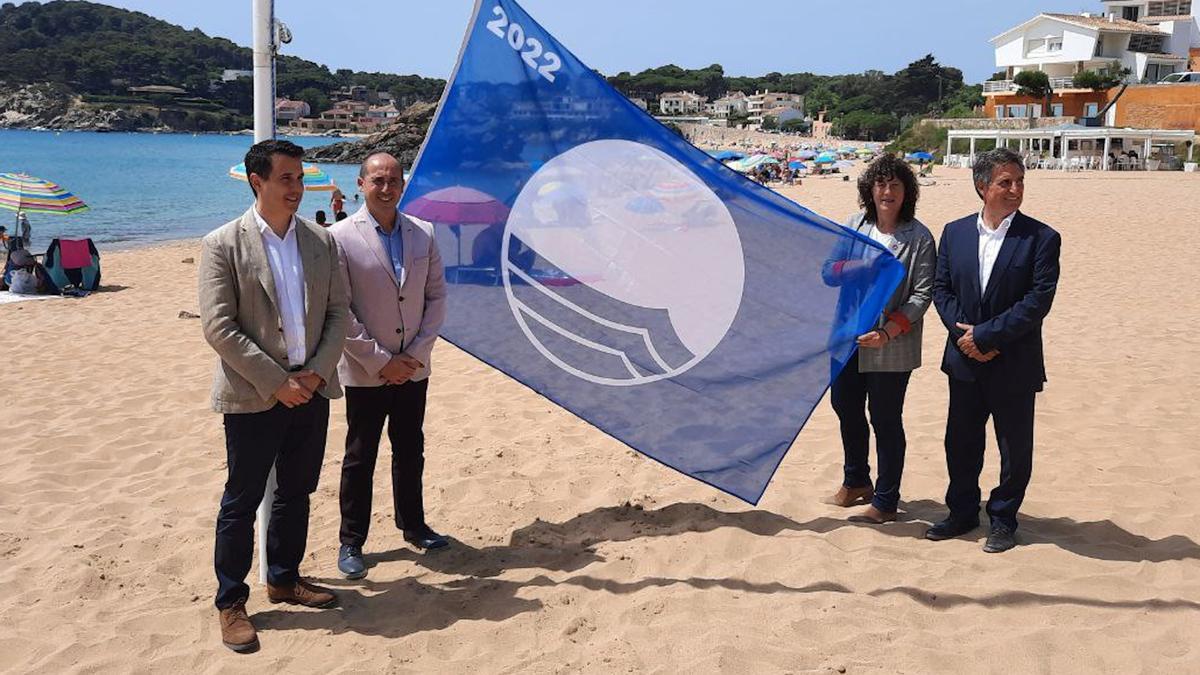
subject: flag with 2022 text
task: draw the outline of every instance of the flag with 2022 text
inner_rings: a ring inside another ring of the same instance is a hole
[[[512,0],[478,1],[456,67],[412,173],[400,210],[433,223],[447,278],[449,315],[441,336],[645,455],[751,503],[757,503],[778,466],[832,380],[854,351],[856,336],[871,329],[904,272],[901,264],[881,247],[736,174],[648,115],[575,57]]]

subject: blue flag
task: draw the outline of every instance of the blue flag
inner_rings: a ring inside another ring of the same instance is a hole
[[[883,248],[736,174],[648,115],[570,53],[512,0],[483,0],[477,3],[458,61],[400,204],[405,213],[433,222],[449,285],[449,315],[441,336],[647,456],[749,502],[757,503],[781,460],[855,346],[855,337],[871,329],[903,275],[902,265]]]

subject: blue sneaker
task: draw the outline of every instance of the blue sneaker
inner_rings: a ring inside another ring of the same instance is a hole
[[[361,547],[346,545],[342,545],[339,550],[338,559],[338,568],[342,575],[347,579],[355,580],[364,578],[367,574],[366,567]]]

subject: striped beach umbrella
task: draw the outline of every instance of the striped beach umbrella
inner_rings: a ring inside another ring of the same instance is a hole
[[[332,178],[315,164],[303,163],[303,182],[305,191],[333,191],[338,189]],[[248,183],[248,177],[244,163],[240,163],[229,170],[229,176]]]
[[[29,213],[37,213],[65,215],[87,211],[89,207],[80,199],[53,182],[25,174],[13,173],[0,173],[0,208]]]

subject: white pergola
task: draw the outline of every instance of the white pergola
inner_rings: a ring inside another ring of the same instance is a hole
[[[1144,129],[1104,127],[1089,127],[1073,124],[1052,127],[1023,129],[965,129],[949,130],[946,155],[951,155],[955,140],[969,140],[970,162],[974,163],[977,140],[993,140],[997,147],[1007,147],[1015,141],[1019,152],[1023,154],[1032,150],[1036,146],[1040,150],[1049,148],[1051,156],[1061,158],[1061,169],[1067,170],[1071,153],[1070,141],[1092,141],[1097,144],[1103,142],[1102,160],[1106,160],[1111,152],[1113,139],[1123,139],[1122,146],[1129,150],[1130,143],[1142,142],[1142,160],[1148,158],[1154,141],[1178,143],[1192,142],[1197,133],[1190,130]],[[1187,161],[1192,162],[1194,145],[1188,145]],[[1107,161],[1101,161],[1102,170],[1111,169]]]

